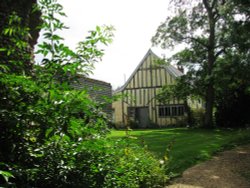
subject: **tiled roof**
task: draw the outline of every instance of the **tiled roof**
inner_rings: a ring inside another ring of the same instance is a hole
[[[169,65],[165,67],[168,73],[175,77],[175,78],[179,77],[183,75],[184,74],[172,65]]]

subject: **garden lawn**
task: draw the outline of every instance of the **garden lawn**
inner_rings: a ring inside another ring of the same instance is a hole
[[[235,130],[229,129],[218,129],[214,130],[202,129],[175,128],[174,128],[172,129],[166,129],[144,130],[137,130],[129,131],[129,135],[138,139],[131,139],[132,141],[142,145],[146,145],[149,151],[151,151],[157,158],[162,159],[166,153],[166,149],[170,147],[169,156],[168,154],[169,162],[169,172],[171,172],[173,176],[179,175],[181,173],[186,169],[201,161],[207,160],[215,153],[222,150],[231,148],[236,145],[250,142],[250,129]],[[126,136],[126,131],[119,131],[115,130],[111,132],[110,138],[121,138]]]

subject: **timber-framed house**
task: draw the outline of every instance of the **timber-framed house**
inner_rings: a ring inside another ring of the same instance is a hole
[[[119,100],[112,104],[114,122],[117,127],[124,127],[128,126],[141,128],[166,127],[170,125],[183,124],[186,120],[187,115],[186,112],[186,107],[184,102],[176,99],[174,99],[167,104],[160,103],[156,97],[164,85],[170,84],[174,84],[177,77],[179,77],[183,75],[182,71],[178,70],[178,69],[171,65],[162,65],[155,63],[161,59],[150,49],[143,58],[132,74],[123,86],[116,90],[113,94],[120,94],[124,96]]]

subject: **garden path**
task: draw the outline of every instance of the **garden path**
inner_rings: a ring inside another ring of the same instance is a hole
[[[167,188],[250,188],[250,144],[241,146],[231,150],[222,152],[215,156],[210,160],[190,168],[185,171],[180,178],[174,179],[171,183]]]

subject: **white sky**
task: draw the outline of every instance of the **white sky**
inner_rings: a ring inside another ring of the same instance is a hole
[[[87,34],[87,31],[94,29],[96,25],[113,25],[116,29],[113,43],[106,47],[105,54],[101,62],[97,63],[94,72],[90,77],[111,83],[114,89],[124,84],[125,76],[127,80],[133,71],[140,62],[148,50],[151,46],[151,39],[160,23],[164,21],[168,13],[168,0],[69,0],[57,0],[64,8],[64,12],[68,15],[64,22],[70,29],[64,31],[62,35],[64,37],[66,45],[72,48],[74,48],[76,44],[84,39]],[[160,55],[163,53],[158,49],[153,48],[153,51]]]

